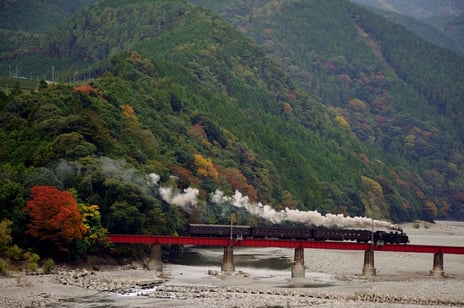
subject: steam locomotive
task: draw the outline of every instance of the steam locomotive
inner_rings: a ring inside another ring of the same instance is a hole
[[[361,243],[367,243],[373,240],[375,244],[379,245],[386,244],[406,244],[410,241],[408,237],[403,231],[388,232],[384,231],[377,231],[373,232],[368,230],[344,229],[312,228],[289,228],[270,226],[253,227],[245,225],[223,225],[201,224],[189,224],[188,232],[193,236],[218,237],[230,237],[242,239],[245,238],[268,238],[287,239],[302,240],[325,241],[355,241]]]

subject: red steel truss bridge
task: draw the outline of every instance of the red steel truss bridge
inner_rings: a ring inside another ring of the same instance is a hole
[[[146,244],[151,245],[155,244],[162,245],[170,244],[175,245],[219,246],[244,247],[267,247],[290,248],[304,248],[323,249],[346,250],[368,250],[398,252],[425,253],[460,254],[464,254],[464,247],[452,246],[416,245],[391,244],[379,245],[372,245],[368,243],[344,242],[318,241],[285,240],[271,239],[243,239],[239,240],[235,239],[208,237],[172,236],[140,235],[114,234],[108,236],[110,242],[118,243]]]

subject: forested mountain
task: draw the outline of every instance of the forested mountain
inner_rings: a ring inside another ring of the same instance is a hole
[[[439,27],[439,29],[443,29],[443,32],[457,44],[460,51],[464,51],[464,13],[460,15],[452,18],[443,22],[436,22],[435,23],[436,19],[427,19],[426,21],[431,24]]]
[[[449,167],[459,171],[462,164],[463,123],[461,119],[463,114],[464,89],[459,82],[463,77],[463,58],[448,50],[437,47],[421,40],[401,27],[346,1],[283,1],[271,4],[264,1],[220,1],[194,0],[197,4],[215,9],[239,30],[250,35],[289,72],[290,77],[309,92],[318,95],[321,101],[340,118],[346,121],[350,131],[361,140],[408,162],[409,166],[418,172],[435,198],[435,203],[448,207],[462,190],[462,176],[449,171]]]
[[[209,10],[180,0],[104,0],[70,18],[33,42],[37,45],[20,52],[8,51],[0,61],[2,72],[9,66],[23,65],[34,76],[49,80],[49,67],[53,68],[57,83],[41,80],[34,91],[22,90],[19,85],[0,94],[0,217],[13,221],[12,230],[15,239],[25,245],[36,245],[28,240],[39,232],[29,229],[34,206],[41,203],[36,199],[50,189],[32,187],[51,186],[71,192],[83,213],[95,219],[76,232],[75,254],[83,253],[91,244],[90,237],[82,244],[83,230],[99,230],[103,227],[114,233],[141,233],[174,234],[182,232],[187,221],[228,223],[232,206],[215,202],[210,195],[219,190],[229,196],[238,190],[252,202],[261,202],[279,210],[286,208],[358,215],[401,221],[416,219],[463,218],[462,206],[464,202],[461,108],[462,89],[456,81],[462,79],[462,58],[419,40],[403,29],[347,1],[210,1],[212,5],[240,31]],[[237,208],[238,223],[265,223]],[[43,238],[38,243],[55,239]]]
[[[410,17],[384,11],[375,11],[379,14],[394,22],[402,25],[412,32],[426,40],[434,44],[454,51],[461,54],[464,54],[464,25],[462,22],[463,15],[456,17],[455,16],[449,17],[439,17],[420,20]]]
[[[374,11],[386,17],[394,22],[402,25],[419,36],[433,43],[443,47],[451,49],[459,53],[464,54],[464,2],[460,1],[433,0],[405,1],[399,1],[391,0],[387,1],[369,0],[350,0],[364,5],[371,8],[376,8]]]
[[[29,63],[21,59],[22,55],[33,52],[36,53],[40,50],[40,42],[43,37],[43,33],[52,29],[65,19],[69,18],[77,12],[97,2],[98,0],[8,0],[0,2],[0,60],[8,59],[8,65],[0,67],[0,75],[4,75],[18,77],[39,77],[29,69]],[[51,79],[50,75],[45,79]],[[32,64],[36,61],[32,59]]]
[[[401,0],[351,0],[351,1],[393,12],[403,15],[409,16],[420,19],[422,18],[442,16],[453,16],[462,15],[464,12],[464,3],[460,0],[409,0],[405,1]]]
[[[75,0],[71,1],[67,0],[5,0],[0,2],[0,29],[24,31],[27,32],[46,32],[54,27],[64,19],[70,17],[83,8],[87,7],[97,2],[99,0]]]

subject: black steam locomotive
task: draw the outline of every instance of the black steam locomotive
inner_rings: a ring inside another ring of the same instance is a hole
[[[313,228],[288,228],[271,226],[253,227],[245,225],[222,225],[200,224],[189,224],[189,234],[195,236],[222,237],[245,238],[268,238],[287,239],[302,240],[325,241],[354,241],[362,243],[367,243],[373,240],[377,245],[388,244],[407,244],[409,240],[408,236],[402,231],[391,232],[379,231],[374,232],[367,230],[343,229]]]

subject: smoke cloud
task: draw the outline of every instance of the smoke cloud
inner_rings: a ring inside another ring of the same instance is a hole
[[[317,211],[304,211],[286,208],[279,211],[275,210],[271,206],[249,201],[249,198],[236,191],[233,196],[226,196],[221,190],[217,190],[210,195],[213,202],[219,204],[227,204],[238,208],[242,208],[251,214],[267,220],[275,224],[279,224],[285,221],[295,222],[318,226],[335,227],[371,228],[373,222],[375,228],[398,229],[397,226],[385,221],[375,220],[365,217],[351,217],[340,214],[330,214],[323,215]],[[103,174],[107,177],[114,177],[119,179],[123,183],[137,187],[144,196],[149,196],[152,198],[158,196],[168,203],[177,206],[190,213],[197,208],[199,195],[199,190],[191,187],[181,190],[175,188],[175,185],[159,186],[160,176],[154,172],[147,175],[142,174],[133,167],[128,167],[125,160],[116,160],[106,157],[102,157],[97,160],[101,168]],[[69,176],[78,172],[79,165],[61,161],[54,167],[54,172],[61,181],[66,180]],[[171,177],[172,181],[175,182],[175,178]]]
[[[150,173],[148,176],[148,180],[147,183],[150,187],[154,187],[154,186],[158,185],[159,179],[160,181],[160,176],[158,174],[154,173]]]
[[[123,183],[146,188],[146,182],[143,175],[133,167],[128,167],[127,162],[123,159],[116,160],[106,157],[101,157],[96,160],[100,165],[103,174],[107,177],[114,177],[119,179]]]
[[[199,190],[191,187],[187,188],[182,191],[175,189],[170,186],[160,186],[159,189],[159,193],[162,199],[168,203],[172,205],[178,206],[190,214],[197,206],[198,198],[199,194]],[[160,176],[155,173],[150,173],[148,176],[148,184],[152,187],[157,187],[160,179]]]
[[[174,190],[170,187],[160,187],[160,194],[163,199],[164,200],[169,203],[183,208],[188,207],[197,206],[197,200],[199,193],[199,189],[189,188],[185,189],[181,192],[177,190]]]
[[[151,198],[160,198],[172,205],[178,206],[190,213],[197,207],[198,202],[199,190],[190,187],[182,191],[175,189],[175,185],[171,186],[160,186],[160,181],[161,177],[155,173],[151,173],[146,175],[127,164],[126,160],[122,159],[117,160],[106,157],[101,157],[95,160],[99,165],[102,174],[107,178],[115,178],[127,185],[134,187],[139,191],[141,195],[148,199]],[[57,178],[56,181],[60,181],[60,184],[73,176],[79,174],[79,169],[83,167],[77,162],[69,162],[62,160],[57,162],[53,170],[54,173]],[[172,176],[170,182],[175,182],[176,178]]]
[[[261,203],[250,202],[248,197],[243,195],[237,190],[233,196],[225,196],[223,192],[217,189],[212,195],[211,193],[212,201],[219,204],[230,204],[238,208],[243,208],[251,214],[265,219],[275,224],[278,224],[284,221],[287,221],[303,223],[310,225],[329,227],[335,227],[371,228],[373,223],[375,228],[397,229],[397,226],[385,221],[375,220],[365,217],[348,217],[341,214],[329,214],[323,215],[317,211],[303,211],[296,209],[285,208],[284,210],[277,211],[268,205],[264,205]]]

